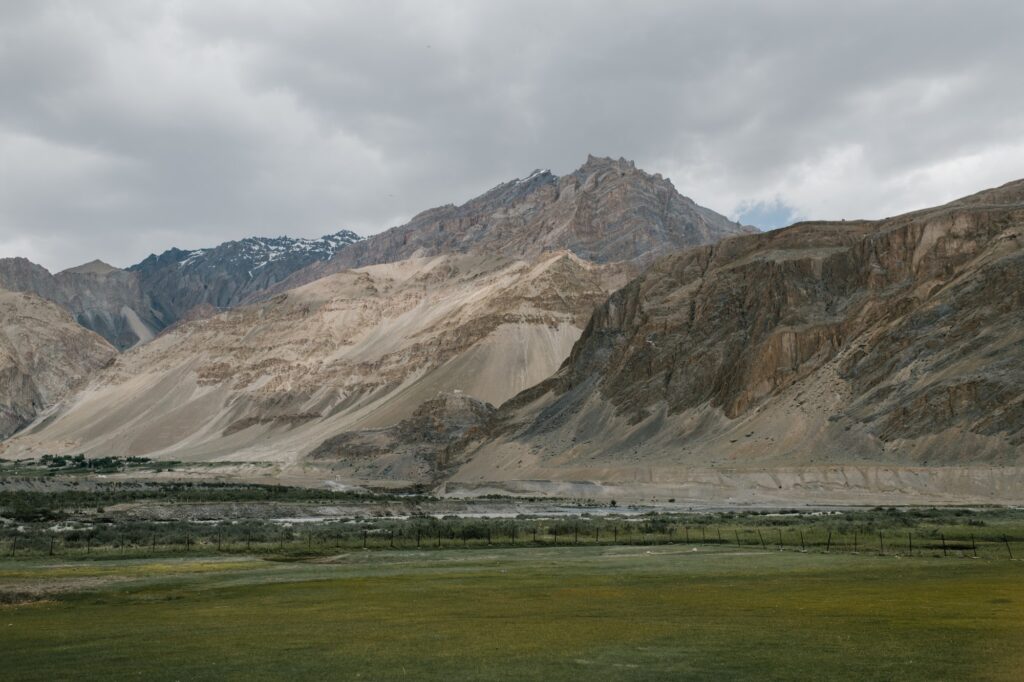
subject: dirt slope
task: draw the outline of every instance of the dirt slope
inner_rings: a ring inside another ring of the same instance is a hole
[[[246,306],[180,326],[121,356],[113,366],[100,374],[53,419],[6,444],[7,452],[71,451],[111,455],[142,455],[180,459],[294,460],[344,430],[390,426],[412,415],[416,408],[442,391],[458,390],[494,405],[549,376],[562,363],[596,305],[606,298],[614,270],[587,263],[568,253],[555,253],[535,262],[475,255],[435,257],[345,271],[256,305]]]

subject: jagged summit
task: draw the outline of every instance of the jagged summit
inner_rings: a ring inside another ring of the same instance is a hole
[[[284,237],[251,237],[223,243],[214,247],[186,250],[172,248],[159,255],[152,254],[140,263],[127,269],[134,271],[143,271],[171,263],[177,264],[179,268],[199,269],[214,264],[246,267],[251,270],[263,268],[275,262],[297,256],[324,259],[330,258],[337,250],[362,238],[354,232],[344,230],[315,239]]]
[[[281,237],[255,237],[226,242],[214,247],[193,250],[171,249],[158,256],[152,255],[129,269],[138,275],[142,286],[150,295],[154,309],[167,326],[187,316],[194,316],[195,309],[221,309],[233,307],[247,298],[282,281],[294,272],[311,264],[329,259],[340,249],[360,240],[360,236],[348,229],[316,239]]]
[[[278,289],[286,289],[347,268],[398,261],[411,257],[453,253],[492,252],[515,258],[532,258],[546,252],[566,249],[591,262],[646,264],[656,257],[685,247],[716,242],[725,237],[752,231],[678,193],[672,183],[658,174],[651,175],[637,168],[631,161],[590,156],[580,169],[561,177],[539,168],[523,178],[503,183],[461,205],[446,205],[420,213],[407,224],[370,237],[339,252],[330,262],[318,263],[294,275]]]

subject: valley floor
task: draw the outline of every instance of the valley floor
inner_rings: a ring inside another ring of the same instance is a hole
[[[248,555],[92,560],[44,557],[0,560],[0,593],[23,596],[0,606],[0,649],[5,680],[99,679],[610,679],[1018,679],[1024,664],[1024,563],[1004,558],[913,556],[786,551],[679,543],[653,546],[583,546],[370,551],[356,549],[293,560],[267,560]]]

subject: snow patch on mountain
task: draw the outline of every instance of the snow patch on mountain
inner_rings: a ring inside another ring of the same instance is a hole
[[[347,229],[339,232],[314,239],[307,238],[277,237],[252,237],[234,242],[229,242],[213,248],[205,248],[182,252],[182,258],[177,265],[181,269],[198,266],[211,259],[243,266],[251,273],[276,261],[295,255],[302,255],[314,260],[327,260],[339,249],[363,238]]]

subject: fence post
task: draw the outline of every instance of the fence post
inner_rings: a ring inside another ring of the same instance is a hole
[[[760,529],[757,529],[758,536],[763,549],[764,550],[766,551],[766,545],[763,537],[761,533]]]
[[[908,554],[909,556],[913,556],[912,538],[912,533],[908,532]]]
[[[971,535],[972,545],[973,557],[977,559],[977,555],[975,539],[973,533]]]
[[[575,545],[578,544],[578,526],[574,526],[574,540],[573,544]]]
[[[782,551],[783,547],[783,540],[781,530],[781,528],[778,529],[779,541],[779,550]]]
[[[946,557],[947,555],[947,548],[944,536],[944,534],[940,534],[942,544],[943,552],[943,556]]]
[[[858,535],[856,531],[854,533],[854,553],[858,553]]]
[[[600,544],[600,527],[596,525],[595,530],[595,544]]]
[[[722,534],[721,533],[721,529],[719,528],[715,530],[717,530],[718,540],[719,544],[723,544]]]
[[[738,534],[738,530],[734,530],[734,535],[735,533],[737,547],[740,547],[740,539]]]
[[[367,547],[368,532],[365,528],[363,531],[363,549],[366,549]]]
[[[151,539],[151,551],[155,553],[156,547],[156,535],[157,534],[153,533]]]
[[[18,536],[14,534],[12,541],[11,552],[11,554],[12,558],[15,554],[17,545],[17,540]]]
[[[801,547],[802,551],[806,551],[805,543],[804,539],[804,535],[802,531],[802,529],[800,529],[799,534],[800,532]]]
[[[614,544],[618,544],[618,528],[616,525],[613,529],[613,540]]]
[[[1004,533],[1004,543],[1007,549],[1009,556],[1009,557],[1012,561],[1013,557],[1011,547],[1010,547],[1007,536]]]
[[[826,551],[826,553],[830,552],[830,548],[831,542],[832,533],[833,532],[829,531],[827,542]]]
[[[511,542],[514,547],[516,543],[516,527],[514,523],[513,523],[511,527]]]
[[[884,555],[884,545],[882,533],[883,532],[879,531],[879,535],[880,555]]]
[[[701,543],[702,545],[706,544],[706,528],[702,524],[701,529]]]
[[[421,532],[419,528],[417,526],[416,535],[416,546],[418,550],[420,548],[421,536]]]
[[[54,535],[50,535],[49,552],[49,556],[53,556]]]

